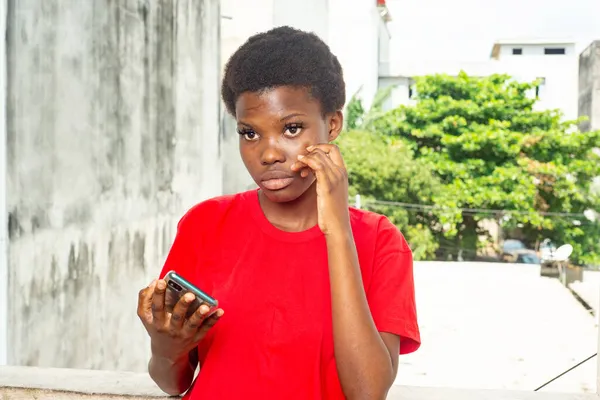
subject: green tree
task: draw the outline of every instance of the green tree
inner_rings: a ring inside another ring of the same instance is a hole
[[[416,79],[417,102],[411,106],[402,106],[371,120],[365,128],[385,135],[398,147],[402,141],[410,151],[404,150],[402,156],[431,172],[441,183],[440,190],[431,193],[432,212],[421,212],[419,223],[428,228],[441,245],[464,249],[466,258],[473,255],[487,233],[478,223],[483,219],[492,218],[503,222],[505,231],[517,230],[531,246],[545,237],[559,244],[569,243],[574,246],[573,260],[579,263],[598,263],[600,259],[600,230],[598,225],[582,216],[587,209],[599,210],[599,199],[590,188],[594,177],[600,176],[600,157],[596,149],[600,146],[600,132],[578,132],[577,121],[563,121],[560,111],[539,111],[535,109],[535,89],[538,82],[520,83],[505,75],[495,75],[483,78],[469,76],[462,72],[456,77],[441,75],[427,76]],[[392,188],[386,191],[385,183],[375,192],[362,192],[375,197],[413,203],[426,203],[426,197],[411,197]],[[414,183],[415,177],[411,175],[402,177]],[[409,187],[412,183],[398,183],[397,187]],[[388,177],[394,173],[384,171],[383,176]],[[362,183],[360,189],[370,190]],[[361,181],[357,176],[352,182]]]
[[[421,203],[430,203],[440,183],[432,176],[427,167],[422,161],[412,159],[412,152],[404,142],[396,138],[381,135],[374,132],[353,130],[344,132],[337,142],[343,154],[348,171],[351,197],[360,194],[364,208],[387,215],[403,232],[411,246],[415,259],[432,259],[438,246],[434,237],[427,224],[427,220],[423,219],[420,214],[386,203],[401,199],[406,202]]]

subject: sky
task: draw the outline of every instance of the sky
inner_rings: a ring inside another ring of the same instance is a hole
[[[500,39],[529,38],[548,38],[573,40],[578,43],[578,51],[583,50],[594,39],[600,40],[600,0],[429,0],[386,0],[393,20],[388,26],[392,37],[392,51],[393,63],[428,61],[438,60],[475,62],[488,60],[494,41]]]

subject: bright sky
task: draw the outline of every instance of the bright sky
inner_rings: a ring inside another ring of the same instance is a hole
[[[594,39],[600,40],[600,0],[412,0],[386,0],[393,20],[390,24],[390,32],[392,36],[392,56],[395,61],[405,60],[420,61],[443,60],[466,61],[483,61],[488,60],[494,40],[499,39],[530,38],[547,38],[575,40],[580,45],[578,50],[582,50]]]

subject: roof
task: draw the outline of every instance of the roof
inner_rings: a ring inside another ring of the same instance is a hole
[[[501,39],[496,41],[493,45],[491,53],[491,58],[498,59],[501,46],[512,45],[575,45],[577,42],[571,39],[560,38],[562,39],[552,38],[514,38],[512,39]]]

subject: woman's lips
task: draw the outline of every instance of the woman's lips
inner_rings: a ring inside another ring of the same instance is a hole
[[[294,178],[290,177],[285,177],[287,178],[275,178],[263,180],[261,182],[262,186],[268,190],[273,191],[281,190],[287,187],[292,184]]]

